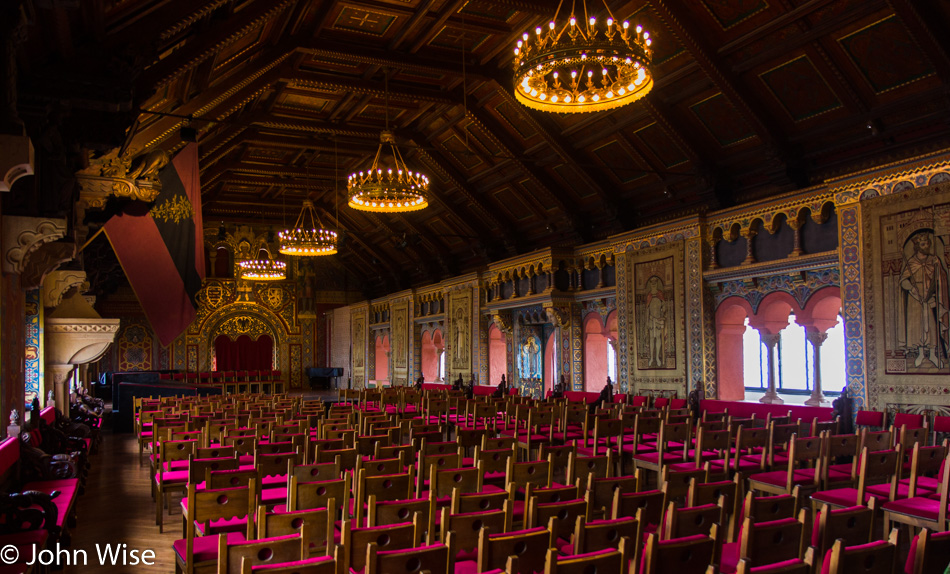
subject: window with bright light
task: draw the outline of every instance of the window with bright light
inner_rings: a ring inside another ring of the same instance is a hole
[[[767,368],[767,360],[766,347],[761,341],[758,331],[750,326],[747,317],[745,323],[746,329],[743,335],[743,364],[744,384],[747,389],[763,389],[768,387]]]
[[[617,381],[616,366],[616,353],[613,346],[608,339],[607,352],[607,361],[608,377],[613,381]]]
[[[438,381],[445,381],[445,351],[444,349],[439,352],[439,362]]]

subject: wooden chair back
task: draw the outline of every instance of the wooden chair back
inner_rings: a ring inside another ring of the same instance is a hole
[[[326,463],[315,463],[303,465],[297,464],[292,465],[288,470],[288,480],[292,477],[296,477],[298,482],[310,482],[339,479],[341,475],[339,464],[335,461]]]
[[[345,520],[342,525],[341,538],[341,544],[337,548],[337,560],[342,572],[362,571],[366,568],[367,548],[372,543],[382,550],[390,550],[412,548],[418,545],[421,533],[417,532],[417,522],[408,521],[399,524],[360,528],[355,527],[352,520]]]
[[[667,573],[686,574],[706,574],[707,568],[714,563],[716,556],[716,537],[719,531],[714,527],[714,535],[707,537],[692,537],[661,541],[659,534],[653,533],[648,535],[642,559],[643,563],[642,574],[663,574]]]
[[[890,536],[889,541],[881,541],[857,547],[848,548],[843,541],[836,541],[832,547],[827,574],[851,574],[855,573],[868,574],[891,574],[898,571],[897,530],[895,529]]]
[[[543,571],[548,548],[555,546],[555,538],[545,526],[512,532],[492,533],[487,529],[483,528],[480,532],[478,557],[477,562],[477,572],[484,572],[498,568],[505,569],[507,565],[508,557],[515,556],[517,566],[515,571],[507,574],[534,573]]]
[[[229,544],[226,536],[220,536],[218,542],[218,574],[239,574],[246,565],[262,565],[283,563],[302,560],[309,557],[308,538],[302,534],[295,534],[268,539],[245,541]],[[306,532],[307,526],[302,528]]]
[[[482,481],[483,473],[479,467],[457,468],[441,468],[431,465],[429,476],[429,491],[438,501],[452,496],[453,491],[457,490],[461,493],[476,493],[482,491]]]
[[[291,510],[304,510],[328,507],[331,500],[335,501],[335,507],[343,509],[344,514],[348,513],[349,497],[349,487],[348,480],[344,478],[320,481],[300,482],[295,476],[291,476],[288,489],[287,508]]]
[[[489,532],[496,533],[508,532],[511,528],[511,510],[507,500],[504,500],[502,509],[489,510],[476,512],[454,513],[447,507],[441,508],[440,529],[440,540],[445,540],[449,532],[454,532],[456,552],[470,554],[478,550],[480,535],[483,528],[487,528]]]
[[[872,541],[876,500],[872,498],[870,507],[859,506],[837,509],[833,509],[826,504],[821,505],[818,516],[817,525],[817,532],[813,534],[812,539],[817,541],[816,549],[817,555],[823,557],[829,551],[836,540],[843,539],[846,546],[865,544]]]
[[[646,528],[651,525],[660,526],[665,508],[665,494],[660,490],[631,493],[623,493],[618,490],[614,495],[611,518],[615,519],[623,517],[636,516],[640,512],[639,519]]]
[[[931,572],[939,572],[939,568],[950,563],[950,532],[934,532],[930,529],[924,527],[916,538],[916,545],[911,574],[927,574]]]
[[[588,521],[582,517],[578,517],[575,526],[573,541],[573,548],[574,554],[581,554],[609,548],[614,548],[623,545],[625,554],[635,564],[639,564],[638,557],[639,549],[642,545],[636,542],[642,540],[642,530],[639,521],[634,517],[626,517],[613,520],[609,519]]]
[[[639,491],[639,475],[626,475],[622,476],[605,478],[588,477],[586,493],[589,511],[588,520],[596,518],[610,518],[615,492],[630,493]]]
[[[602,572],[607,573],[614,572],[619,573],[624,572],[627,565],[627,560],[622,544],[621,548],[607,549],[581,556],[564,556],[560,557],[556,549],[548,549],[545,566],[544,574],[588,574],[592,572]]]
[[[661,534],[661,540],[667,540],[697,535],[709,535],[714,524],[724,525],[724,508],[719,504],[708,504],[692,507],[677,507],[676,503],[670,502],[668,506]]]
[[[454,553],[452,549],[453,541],[451,537],[446,544],[429,545],[424,547],[385,551],[379,551],[377,543],[370,543],[367,549],[365,574],[413,574],[417,572],[425,572],[431,574],[453,574],[451,565]]]
[[[357,524],[363,524],[369,495],[373,494],[377,501],[391,501],[409,499],[413,498],[416,491],[416,482],[414,470],[410,467],[409,472],[384,475],[367,476],[366,469],[361,469],[357,476],[355,501]]]
[[[552,481],[553,465],[551,460],[535,461],[515,462],[514,457],[508,459],[506,475],[506,483],[521,488],[525,487],[529,483],[539,487],[549,487]]]
[[[451,512],[456,514],[489,511],[490,510],[501,510],[505,508],[506,502],[512,508],[514,499],[513,491],[504,491],[469,493],[463,493],[459,490],[455,489],[452,494],[452,498],[450,506]]]
[[[329,499],[327,507],[299,511],[279,512],[267,512],[265,506],[259,506],[256,521],[258,539],[269,538],[294,534],[299,534],[306,537],[310,555],[330,555],[334,547],[334,525],[337,514],[337,510],[334,499]],[[304,531],[305,524],[308,530]]]
[[[739,546],[739,557],[748,559],[752,567],[785,560],[798,559],[803,557],[808,542],[805,537],[804,520],[799,518],[786,518],[764,522],[747,515],[743,522]]]
[[[567,484],[573,484],[579,480],[579,486],[582,490],[587,488],[587,482],[590,477],[597,478],[608,478],[614,475],[615,467],[615,459],[613,450],[607,450],[605,454],[597,456],[576,456],[576,450],[570,454],[570,458],[567,462]],[[561,466],[559,462],[555,461],[556,467]]]
[[[578,518],[587,516],[587,501],[581,498],[570,500],[562,500],[545,503],[540,503],[536,497],[528,499],[525,527],[532,527],[547,526],[554,535],[563,540],[569,540],[573,532]]]
[[[368,498],[367,519],[367,527],[397,524],[414,520],[418,514],[418,524],[421,529],[419,534],[427,544],[432,544],[435,539],[435,534],[434,530],[436,507],[435,501],[431,498],[420,498],[389,501],[378,501],[375,495],[370,494]]]

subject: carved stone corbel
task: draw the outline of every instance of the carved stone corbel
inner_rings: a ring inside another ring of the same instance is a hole
[[[507,310],[499,310],[492,315],[492,319],[495,325],[504,333],[509,336],[512,332],[512,318],[511,311]]]
[[[101,204],[108,195],[147,202],[154,201],[161,191],[160,170],[169,163],[169,155],[163,150],[154,150],[130,160],[115,158],[103,160],[89,170],[77,174],[77,180],[80,185],[80,199],[86,201],[89,206]]]
[[[2,249],[3,253],[2,268],[3,272],[12,273],[22,273],[29,262],[29,256],[43,245],[57,240],[64,237],[67,228],[65,219],[57,219],[14,216],[3,216]]]
[[[58,270],[48,273],[43,283],[43,303],[45,307],[56,307],[62,302],[62,298],[68,290],[74,287],[81,287],[86,281],[86,272],[78,270]]]
[[[570,311],[553,305],[545,305],[544,310],[548,319],[551,323],[560,328],[567,327],[570,323]]]
[[[42,245],[30,255],[27,264],[21,273],[20,278],[21,286],[25,289],[35,289],[41,287],[47,274],[55,270],[61,265],[75,258],[77,254],[77,245],[72,242],[53,242]]]

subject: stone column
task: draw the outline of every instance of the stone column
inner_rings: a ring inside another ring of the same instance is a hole
[[[793,245],[793,249],[789,256],[790,257],[800,257],[803,253],[801,242],[801,232],[802,222],[796,219],[788,221],[789,226],[793,229],[794,233]]]
[[[818,407],[828,407],[830,403],[823,394],[821,386],[820,359],[820,347],[827,338],[827,333],[808,330],[806,333],[806,338],[811,344],[814,350],[813,371],[814,384],[812,393],[809,399],[805,401],[806,405]]]
[[[784,404],[784,400],[779,397],[776,388],[775,372],[777,367],[776,360],[776,346],[780,339],[780,333],[768,333],[760,332],[761,341],[767,346],[768,352],[768,387],[766,393],[760,400],[761,403],[768,404]]]
[[[757,261],[754,255],[753,244],[753,240],[757,233],[755,229],[750,228],[743,233],[743,235],[747,240],[747,254],[745,259],[742,264],[745,265],[756,263]]]

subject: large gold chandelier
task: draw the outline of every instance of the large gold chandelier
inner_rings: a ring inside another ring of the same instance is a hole
[[[316,256],[331,255],[337,253],[337,247],[338,235],[336,231],[325,228],[316,213],[313,202],[305,199],[300,213],[294,227],[280,232],[278,236],[280,240],[280,253],[295,256]]]
[[[257,257],[252,259],[238,261],[239,278],[244,280],[265,281],[271,281],[282,280],[286,278],[286,262],[274,259],[265,241],[262,238],[256,253]],[[266,257],[261,256],[262,252],[266,253]]]
[[[557,22],[557,12],[545,29],[539,26],[531,33],[525,32],[514,50],[514,79],[516,99],[526,106],[541,111],[567,113],[580,113],[608,110],[631,103],[645,96],[654,87],[651,70],[652,52],[650,35],[638,25],[632,30],[628,21],[618,22],[610,16],[601,22],[594,17],[579,21],[572,12],[567,22]]]
[[[409,169],[396,145],[393,133],[389,130],[388,113],[388,75],[386,81],[386,126],[380,136],[380,144],[369,168],[349,175],[347,184],[349,201],[348,205],[352,208],[365,211],[394,213],[420,210],[428,206],[428,195],[429,181],[427,176]]]

